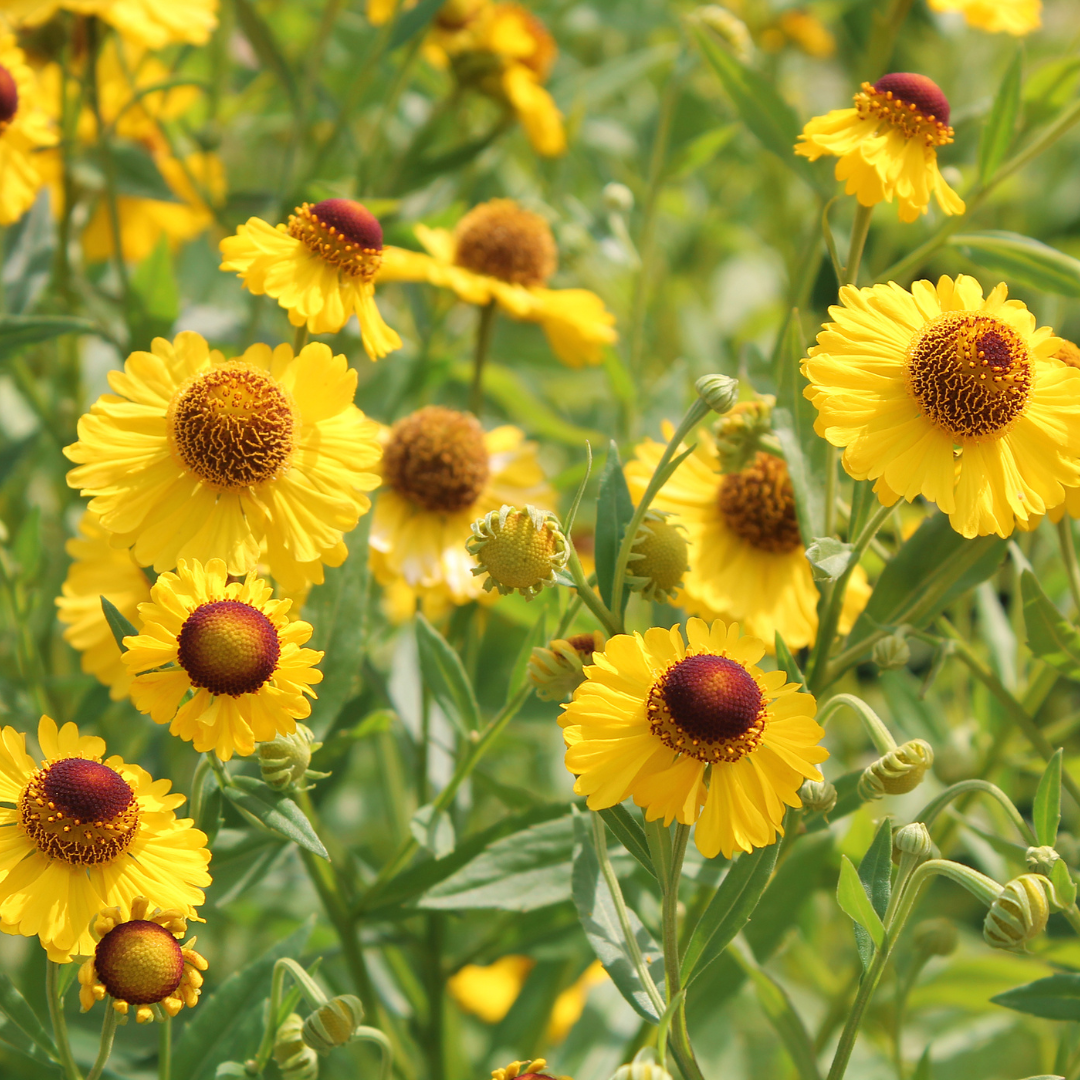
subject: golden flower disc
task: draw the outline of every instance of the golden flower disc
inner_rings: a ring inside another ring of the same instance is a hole
[[[691,655],[671,664],[650,690],[646,707],[652,732],[671,749],[706,762],[736,762],[759,747],[765,723],[765,703],[761,690],[752,675],[737,661],[713,654]]]
[[[170,443],[181,462],[205,483],[226,490],[248,487],[274,479],[287,467],[293,453],[297,423],[293,406],[284,390],[272,376],[242,362],[232,362],[201,374],[180,390],[170,404],[167,418]]]
[[[187,673],[194,687],[205,687],[211,694],[237,696],[256,692],[276,670],[281,650],[277,630],[269,618],[252,605],[236,600],[222,600],[201,605],[187,617],[178,635],[178,661]]]
[[[102,938],[95,949],[94,964],[98,977],[110,996],[133,1005],[151,1005],[169,997],[179,986],[184,974],[184,958],[180,944],[171,933],[157,922],[142,920],[131,920],[119,924]]]
[[[475,503],[487,484],[490,473],[489,460],[483,429],[475,417],[439,406],[428,406],[395,423],[382,457],[385,479],[396,492],[428,511],[449,514],[464,510]]]
[[[1025,343],[1015,330],[998,317],[967,311],[949,311],[938,317],[919,330],[909,346],[908,379],[911,391],[927,418],[955,437],[975,437],[1001,433],[1024,410],[1034,377]]]
[[[541,216],[526,210],[510,199],[493,199],[476,207],[462,218],[456,228],[456,264],[475,273],[490,276],[511,284],[527,286],[543,286],[557,269],[557,247],[549,226]]]
[[[289,217],[288,233],[303,243],[307,248],[326,262],[353,277],[360,277],[365,281],[372,281],[381,263],[383,246],[383,233],[379,221],[360,203],[349,199],[333,198],[312,205],[305,203]]]
[[[19,100],[18,88],[14,78],[9,70],[0,64],[0,132],[14,119],[18,110]]]
[[[662,520],[651,520],[642,531],[642,536],[634,541],[633,552],[644,557],[630,563],[629,572],[639,578],[648,579],[656,589],[662,592],[670,592],[676,589],[688,567],[688,544],[682,528]]]
[[[44,765],[34,773],[18,799],[18,820],[27,836],[43,854],[75,866],[85,866],[112,861],[130,846],[138,830],[139,810],[132,788],[120,774],[100,762],[80,757],[68,757]]]
[[[758,550],[774,554],[785,554],[799,547],[801,540],[796,514],[793,489],[785,462],[773,455],[759,450],[753,463],[741,471],[724,476],[720,487],[719,500],[720,511],[727,525],[735,534]]]
[[[485,543],[479,556],[486,570],[497,583],[511,589],[528,589],[543,583],[551,575],[553,560],[560,548],[558,533],[547,522],[539,529],[528,512],[519,510],[510,513],[496,535]]]
[[[950,106],[946,97],[937,84],[927,77],[916,73],[893,73],[882,77],[875,84],[863,83],[861,92],[855,96],[855,106],[862,118],[874,117],[885,121],[902,132],[906,139],[923,139],[927,145],[946,145],[953,141],[954,130],[949,126]]]

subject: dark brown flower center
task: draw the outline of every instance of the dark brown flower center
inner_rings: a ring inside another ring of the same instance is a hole
[[[1020,336],[1000,318],[975,312],[955,311],[944,313],[917,332],[910,345],[907,370],[910,389],[925,416],[955,438],[999,435],[1025,408],[1032,382],[1032,371],[1027,348]]]
[[[800,546],[801,540],[795,508],[793,489],[785,461],[759,450],[753,463],[741,471],[724,476],[720,485],[719,507],[725,523],[739,537],[758,550],[772,554],[786,554]]]
[[[549,226],[541,216],[526,210],[510,199],[495,199],[476,207],[461,219],[456,230],[457,247],[455,261],[458,265],[476,273],[496,278],[507,283],[528,286],[543,286],[557,268],[557,248]]]
[[[593,654],[596,648],[595,639],[593,633],[582,633],[566,639],[568,644],[578,653],[579,653],[584,661],[591,660]]]
[[[75,866],[84,866],[112,861],[131,845],[138,828],[139,810],[132,788],[119,773],[98,761],[72,756],[44,765],[33,776],[20,795],[18,806],[19,822],[29,838],[43,854]]]
[[[908,106],[912,106],[927,119],[935,119],[946,126],[950,122],[950,105],[945,95],[938,85],[928,77],[917,73],[890,73],[879,79],[874,85],[875,90],[883,94],[891,93],[894,97]]]
[[[211,694],[235,696],[257,692],[276,670],[281,651],[277,629],[265,614],[248,604],[233,600],[222,600],[200,605],[185,621],[178,636],[178,659],[194,686],[207,689]]]
[[[927,146],[947,145],[953,141],[954,130],[949,126],[950,108],[947,98],[938,86],[928,77],[914,73],[893,73],[882,77],[874,84],[863,82],[860,93],[855,95],[855,106],[861,117],[882,120],[901,132],[906,139],[923,141]]]
[[[275,478],[287,468],[295,445],[296,416],[289,398],[277,381],[268,373],[241,362],[233,362],[196,377],[170,404],[168,419],[170,439],[175,452],[184,465],[204,482],[221,489],[230,490],[254,486]]]
[[[17,85],[13,76],[7,68],[0,64],[0,131],[13,120],[18,110],[19,96]]]
[[[439,406],[428,406],[397,422],[393,427],[383,455],[385,481],[399,494],[428,511],[447,514],[462,511],[473,505],[484,490],[490,475],[489,460],[483,430],[475,417]]]
[[[184,959],[180,945],[172,934],[158,923],[141,920],[132,920],[118,925],[101,939],[95,950],[94,965],[98,978],[112,998],[134,1005],[148,1005],[160,1002],[171,995],[181,983],[184,972]]]
[[[314,254],[346,274],[368,281],[373,279],[381,263],[383,247],[383,233],[379,221],[360,203],[352,200],[335,198],[312,205],[305,203],[289,217],[288,233],[298,239]]]

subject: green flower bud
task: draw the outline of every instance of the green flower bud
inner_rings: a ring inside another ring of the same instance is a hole
[[[951,920],[943,918],[934,918],[921,921],[913,930],[913,938],[916,948],[928,955],[948,956],[957,948],[959,935],[956,926]]]
[[[584,680],[583,666],[592,662],[593,653],[602,649],[605,641],[604,636],[598,631],[573,636],[568,639],[556,639],[549,642],[546,647],[534,647],[528,663],[528,678],[536,689],[537,697],[545,701],[560,701],[573,692]]]
[[[313,753],[321,747],[322,743],[316,742],[313,732],[303,724],[297,723],[295,732],[287,735],[279,735],[272,740],[258,744],[257,750],[262,778],[271,787],[280,790],[299,785],[308,771]]]
[[[717,4],[710,4],[698,8],[689,15],[690,19],[714,32],[726,42],[741,62],[747,63],[752,59],[754,51],[753,40],[747,25],[724,7]]]
[[[898,634],[893,634],[876,642],[873,648],[872,655],[873,662],[880,668],[884,670],[893,670],[905,667],[909,661],[911,655],[910,648],[905,638]]]
[[[656,1060],[655,1050],[650,1046],[638,1051],[632,1063],[619,1067],[610,1080],[672,1080],[671,1076]]]
[[[918,864],[932,857],[933,849],[933,843],[929,832],[924,824],[920,822],[913,822],[896,831],[893,837],[894,852],[899,856],[907,855],[912,857]]]
[[[334,998],[309,1015],[303,1024],[302,1035],[304,1042],[318,1053],[324,1055],[350,1041],[363,1020],[364,1010],[361,1001],[353,995],[341,995]]]
[[[302,1037],[303,1020],[298,1014],[292,1013],[287,1017],[278,1030],[273,1049],[273,1055],[284,1080],[317,1080],[319,1070],[318,1057],[315,1051],[305,1044]]]
[[[984,940],[993,947],[1016,952],[1026,952],[1026,943],[1045,930],[1050,910],[1046,888],[1051,884],[1040,874],[1024,874],[1010,881],[1003,889],[991,906],[985,918],[983,932]]]
[[[628,561],[626,580],[632,591],[641,591],[645,599],[651,601],[664,601],[675,595],[688,568],[688,543],[682,526],[668,523],[668,513],[649,510],[635,536]]]
[[[1038,846],[1036,847],[1028,847],[1026,851],[1026,861],[1028,869],[1031,873],[1041,874],[1049,878],[1055,863],[1061,860],[1061,855],[1051,846]]]
[[[555,573],[564,570],[569,559],[569,547],[556,515],[527,505],[521,510],[505,505],[498,511],[494,511],[472,525],[472,535],[466,543],[466,548],[479,564],[471,571],[475,577],[487,573],[483,586],[487,592],[495,588],[504,595],[517,591],[529,600],[539,594],[544,587],[557,584]]]
[[[865,769],[858,783],[858,793],[865,802],[882,798],[885,794],[896,795],[912,791],[921,783],[934,758],[933,749],[924,739],[913,739],[890,751]]]
[[[771,415],[775,400],[771,395],[757,400],[735,403],[729,412],[718,420],[713,428],[720,471],[725,474],[740,472],[754,461],[759,450],[780,454],[780,448],[771,430]]]
[[[799,796],[802,800],[803,808],[812,812],[819,812],[827,814],[835,807],[837,800],[837,792],[835,786],[826,780],[821,781],[805,780],[799,790]]]
[[[628,213],[634,207],[634,197],[632,191],[625,185],[618,182],[609,182],[602,190],[602,199],[604,207],[610,212],[621,213]]]
[[[714,374],[700,377],[695,383],[695,387],[700,398],[716,412],[722,415],[728,412],[738,400],[739,388],[738,380],[724,375]]]

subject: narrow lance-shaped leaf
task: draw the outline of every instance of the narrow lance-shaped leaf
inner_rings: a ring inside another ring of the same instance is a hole
[[[466,731],[478,730],[480,722],[479,707],[470,681],[458,654],[421,613],[416,617],[416,634],[421,672],[426,686],[439,706],[450,720]]]
[[[655,878],[657,874],[648,847],[648,842],[643,829],[631,813],[621,803],[614,806],[598,811],[608,827],[624,847],[637,861],[646,870]]]
[[[304,813],[294,801],[257,778],[246,776],[235,776],[224,790],[224,795],[245,818],[325,859],[329,858],[327,851]]]
[[[876,947],[880,947],[884,941],[884,927],[880,917],[874,909],[853,864],[844,854],[841,858],[841,868],[837,891],[837,901],[842,910],[869,934]]]
[[[875,912],[883,917],[888,906],[891,890],[892,850],[892,820],[886,816],[882,821],[869,848],[860,863],[858,870],[859,878]],[[858,923],[855,928],[856,943],[864,968],[868,968],[872,958],[871,937]]]
[[[1048,293],[1076,298],[1080,296],[1080,260],[1030,237],[1007,231],[987,230],[956,235],[948,242],[953,246],[963,249],[972,260],[987,269],[1007,276],[1011,282],[1017,282]]]
[[[994,175],[1004,159],[1012,143],[1020,110],[1022,77],[1022,52],[1019,46],[998,90],[980,140],[978,157],[979,179],[984,184]]]
[[[127,652],[127,647],[122,640],[128,636],[137,636],[139,631],[103,594],[100,598],[101,606],[108,625],[121,652]]]
[[[612,600],[615,569],[618,552],[626,526],[633,515],[633,505],[624,475],[616,444],[612,440],[600,480],[596,512],[595,555],[597,582],[604,603],[610,606]]]
[[[996,995],[990,999],[994,1003],[1021,1012],[1053,1020],[1080,1020],[1080,973],[1068,972],[1053,975]]]
[[[1060,613],[1051,601],[1047,598],[1032,571],[1024,571],[1021,577],[1021,586],[1025,624],[1027,631],[1027,643],[1034,655],[1074,681],[1080,681],[1080,633]]]
[[[55,1046],[46,1028],[33,1009],[6,973],[0,971],[0,1013],[42,1051],[55,1060],[57,1056]]]
[[[1040,845],[1052,846],[1056,843],[1060,817],[1063,749],[1059,747],[1047,765],[1040,780],[1034,800],[1032,813],[1036,836]]]

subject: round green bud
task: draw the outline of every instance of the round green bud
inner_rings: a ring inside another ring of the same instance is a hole
[[[270,786],[278,790],[283,790],[301,783],[310,765],[313,752],[323,744],[316,742],[313,732],[303,724],[297,723],[295,732],[287,735],[279,735],[272,740],[258,744],[257,750],[262,778]]]
[[[1050,883],[1040,874],[1024,874],[1006,884],[985,917],[983,931],[984,940],[993,947],[1010,951],[1025,952],[1027,943],[1045,929],[1050,911],[1046,888]]]
[[[922,782],[928,769],[932,766],[934,757],[933,748],[924,739],[910,740],[888,752],[865,769],[858,783],[858,793],[865,802],[879,799],[887,794],[891,795],[904,794],[913,790]]]
[[[933,843],[929,832],[924,824],[920,822],[913,822],[897,830],[893,837],[894,852],[898,855],[909,855],[922,862],[932,857],[933,849]]]
[[[876,642],[873,648],[872,655],[873,662],[883,670],[893,670],[905,667],[910,660],[911,654],[910,647],[904,637],[898,634],[892,634]]]
[[[1051,846],[1045,846],[1028,847],[1026,851],[1026,862],[1029,871],[1049,877],[1053,869],[1055,863],[1061,860],[1061,855]]]
[[[738,380],[724,375],[714,374],[700,377],[694,385],[700,398],[716,412],[722,415],[728,412],[737,402],[739,393],[739,385]]]
[[[498,511],[494,511],[472,525],[472,534],[465,546],[478,564],[472,571],[473,576],[487,575],[482,587],[487,591],[497,588],[502,595],[517,592],[529,599],[540,593],[544,587],[557,584],[556,573],[565,569],[569,559],[569,547],[556,515],[527,505],[521,510],[505,505]]]
[[[641,591],[644,598],[650,601],[664,601],[674,596],[678,590],[688,566],[688,543],[682,526],[669,523],[667,513],[649,510],[634,538],[627,565],[626,582],[633,591]]]
[[[305,1044],[302,1037],[303,1020],[297,1013],[291,1013],[278,1029],[273,1049],[273,1055],[284,1080],[317,1080],[319,1071],[318,1056],[314,1050]]]
[[[799,795],[802,801],[803,808],[812,812],[819,812],[827,814],[833,810],[837,801],[837,792],[835,786],[827,781],[804,780],[799,790]]]
[[[341,995],[334,998],[310,1014],[304,1022],[302,1032],[303,1041],[318,1053],[324,1055],[350,1041],[363,1020],[364,1010],[361,1001],[353,995]]]

